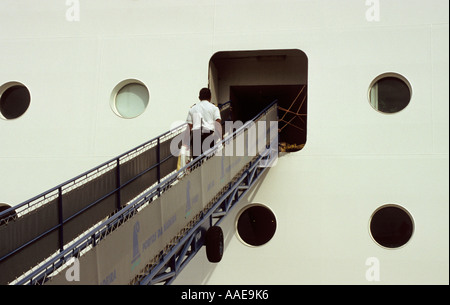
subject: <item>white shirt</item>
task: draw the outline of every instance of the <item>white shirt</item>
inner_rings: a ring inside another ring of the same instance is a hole
[[[197,130],[203,127],[203,132],[215,131],[214,124],[217,119],[221,119],[220,114],[219,108],[207,100],[203,100],[191,107],[187,117],[186,122],[193,125],[193,130]]]

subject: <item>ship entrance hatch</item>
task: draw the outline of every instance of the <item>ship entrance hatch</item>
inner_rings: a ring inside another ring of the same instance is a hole
[[[284,50],[229,51],[219,52],[213,55],[210,61],[209,72],[209,85],[212,92],[212,101],[218,105],[222,105],[229,102],[231,106],[231,112],[228,118],[221,119],[228,120],[247,122],[274,100],[278,100],[280,150],[288,152],[298,151],[304,147],[307,137],[307,78],[308,60],[305,53],[297,49]]]

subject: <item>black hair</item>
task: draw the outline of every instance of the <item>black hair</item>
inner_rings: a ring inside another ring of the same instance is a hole
[[[209,100],[210,102],[211,98],[211,93],[210,89],[206,88],[202,88],[200,91],[199,95],[199,99],[202,100]]]

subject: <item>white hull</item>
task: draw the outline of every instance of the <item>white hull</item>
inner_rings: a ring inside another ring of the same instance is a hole
[[[448,1],[380,1],[379,21],[368,21],[366,14],[371,7],[362,0],[342,1],[128,1],[80,1],[79,20],[70,21],[73,5],[60,1],[11,0],[0,3],[0,85],[15,81],[25,84],[31,95],[30,106],[23,116],[13,120],[0,119],[0,201],[14,206],[127,150],[167,130],[173,122],[185,119],[189,107],[197,101],[198,90],[208,84],[209,61],[214,54],[221,51],[299,49],[307,55],[308,114],[307,142],[302,150],[282,156],[252,191],[223,222],[226,245],[224,256],[219,265],[207,262],[204,251],[200,252],[176,280],[178,284],[449,284],[449,186]],[[399,204],[413,216],[415,231],[407,244],[397,249],[386,249],[375,243],[369,232],[370,217],[375,210],[384,204]],[[277,230],[271,241],[261,247],[248,247],[240,241],[235,232],[236,217],[241,208],[252,203],[261,203],[271,208],[277,218]],[[412,86],[412,97],[408,106],[398,113],[384,114],[374,110],[368,102],[368,87],[376,77],[387,72],[400,73]],[[117,116],[110,108],[111,92],[117,84],[126,79],[137,79],[147,86],[151,97],[146,112],[133,119],[124,119]],[[374,256],[379,263],[379,281],[369,281],[365,274],[372,265],[365,263]]]

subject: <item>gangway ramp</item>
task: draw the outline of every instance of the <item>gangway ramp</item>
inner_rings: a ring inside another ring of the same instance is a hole
[[[181,138],[186,126],[182,126],[150,141],[106,163],[15,208],[15,214],[8,210],[0,214],[2,221],[0,227],[1,244],[0,277],[2,283],[25,284],[154,284],[159,283],[170,284],[184,267],[206,242],[205,237],[212,227],[216,228],[234,205],[252,186],[278,155],[278,127],[277,104],[276,100],[251,121],[234,131],[220,143],[179,170],[175,172],[177,158],[170,153],[170,145]],[[80,278],[67,278],[72,268],[76,268]],[[16,243],[15,237],[21,235],[21,229],[30,235]],[[46,218],[45,227],[34,230]],[[12,215],[2,219],[8,213]]]

